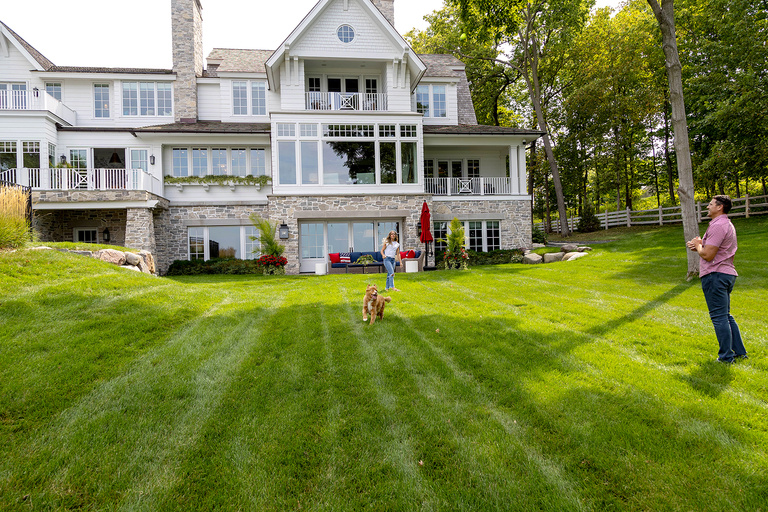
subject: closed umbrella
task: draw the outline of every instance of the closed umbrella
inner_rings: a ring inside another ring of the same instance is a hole
[[[431,217],[428,205],[424,200],[422,208],[420,219],[421,230],[420,237],[420,241],[425,244],[425,261],[431,254],[431,243],[434,239],[430,229],[431,223]]]

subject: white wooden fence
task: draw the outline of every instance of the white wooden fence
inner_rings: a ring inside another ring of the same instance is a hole
[[[622,210],[609,212],[595,213],[600,220],[602,230],[620,226],[659,225],[682,223],[681,206],[673,206],[647,210]],[[768,195],[758,196],[748,196],[732,199],[732,208],[728,215],[730,217],[749,217],[753,215],[768,214]],[[707,202],[696,202],[695,206],[697,217],[699,222],[707,218]],[[568,224],[571,231],[577,231],[580,217],[569,217]],[[551,223],[552,232],[561,232],[560,221],[554,218]],[[544,230],[544,222],[534,224],[534,228]]]

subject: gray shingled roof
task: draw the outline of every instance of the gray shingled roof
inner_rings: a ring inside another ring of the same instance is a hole
[[[55,66],[54,64],[22,38],[18,34],[5,24],[0,21],[0,22],[10,33],[43,68],[46,71]]]
[[[418,56],[427,67],[424,77],[451,77],[460,78],[464,71],[464,63],[452,55],[448,54],[418,54]],[[458,66],[462,70],[453,70]]]
[[[208,56],[208,60],[221,60],[219,67],[209,66],[206,76],[217,76],[217,72],[237,72],[260,73],[266,73],[265,63],[274,52],[273,50],[241,49],[234,49],[214,48]]]
[[[271,125],[268,123],[237,123],[213,121],[200,121],[193,123],[175,123],[151,126],[133,129],[136,132],[152,132],[161,133],[165,132],[184,133],[271,133]]]
[[[135,74],[174,74],[173,70],[169,69],[141,68],[122,68],[100,67],[65,66],[53,66],[46,71],[53,72],[66,72],[89,73],[112,73]]]

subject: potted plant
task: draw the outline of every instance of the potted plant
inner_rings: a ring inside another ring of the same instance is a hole
[[[251,239],[259,241],[260,245],[260,249],[255,249],[254,252],[263,254],[258,261],[262,267],[264,275],[277,274],[285,274],[285,267],[287,263],[287,259],[282,256],[285,250],[285,246],[279,243],[275,237],[277,229],[277,223],[273,224],[268,220],[262,218],[255,214],[251,214],[250,220],[259,231],[259,236],[252,236]]]
[[[445,269],[455,269],[468,270],[468,264],[469,256],[465,248],[464,239],[464,231],[463,224],[457,218],[453,218],[449,227],[450,231],[445,239],[439,239],[438,241],[446,244],[446,249],[443,255],[443,265]]]

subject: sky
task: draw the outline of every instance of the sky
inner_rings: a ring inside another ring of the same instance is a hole
[[[94,0],[35,0],[29,4],[19,0],[2,0],[0,19],[57,66],[73,66],[136,67],[170,69],[172,65],[170,0],[133,0],[129,2]],[[203,8],[203,44],[205,57],[215,48],[276,49],[318,1],[316,0],[249,1],[237,0],[201,0]],[[414,28],[424,29],[428,26],[422,17],[442,7],[444,0],[395,0],[395,27],[402,35]],[[617,5],[620,0],[596,0],[596,6]]]

